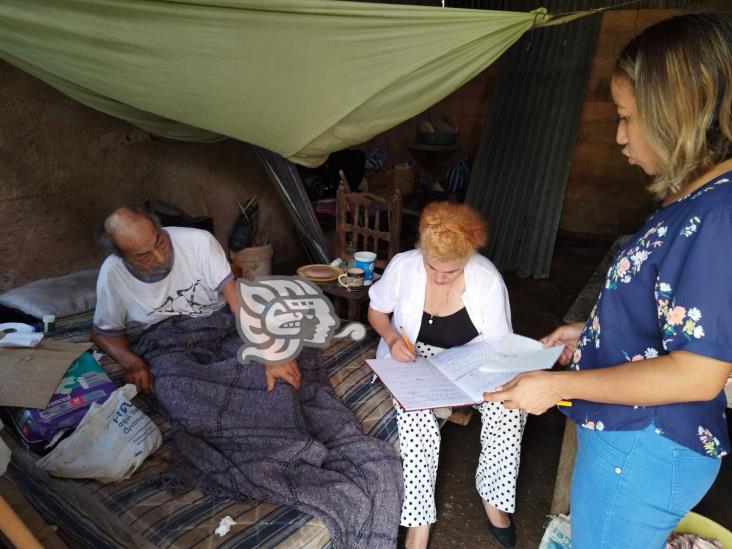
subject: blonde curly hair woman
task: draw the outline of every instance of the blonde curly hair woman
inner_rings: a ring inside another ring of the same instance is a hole
[[[500,274],[489,260],[476,252],[487,242],[487,228],[478,214],[467,205],[442,202],[428,205],[420,217],[418,246],[414,250],[399,254],[392,259],[381,278],[370,290],[369,322],[382,338],[377,351],[377,358],[389,357],[401,361],[410,361],[416,357],[399,334],[402,328],[409,341],[415,341],[416,352],[426,357],[445,349],[464,344],[481,335],[498,337],[511,331],[510,314],[507,292]],[[481,452],[476,477],[476,486],[489,520],[488,528],[504,547],[514,547],[515,531],[509,515],[514,510],[516,479],[518,473],[521,441],[526,415],[521,410],[506,410],[499,401],[477,405],[482,417]],[[404,474],[405,497],[401,517],[401,525],[408,528],[406,544],[409,548],[425,548],[428,542],[430,525],[436,521],[435,486],[439,455],[440,433],[435,414],[430,410],[406,412],[395,401]]]

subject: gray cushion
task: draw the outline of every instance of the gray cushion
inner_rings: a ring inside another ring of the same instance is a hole
[[[99,273],[99,269],[88,269],[59,277],[42,279],[8,291],[0,295],[0,304],[13,308],[40,319],[46,314],[52,314],[60,318],[93,310],[96,303],[96,281]]]

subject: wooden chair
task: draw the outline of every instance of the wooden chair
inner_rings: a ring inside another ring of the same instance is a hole
[[[351,241],[353,249],[347,251],[374,251],[378,257],[374,265],[381,270],[388,262],[399,250],[401,231],[402,202],[400,193],[397,189],[389,200],[369,193],[359,193],[351,192],[346,182],[343,180],[337,191],[336,204],[336,256],[345,259],[347,255],[346,244]],[[334,282],[323,284],[323,291],[334,298],[336,306],[343,300],[347,301],[348,311],[347,316],[349,320],[357,321],[361,319],[362,304],[368,301],[368,286],[358,289],[347,290]]]
[[[342,182],[337,190],[336,205],[336,257],[345,258],[347,254],[347,242],[351,242],[355,251],[373,251],[377,256],[375,267],[383,269],[391,258],[399,251],[401,232],[402,200],[400,192],[397,188],[391,198],[384,198],[368,193],[359,193],[351,192],[346,183]]]

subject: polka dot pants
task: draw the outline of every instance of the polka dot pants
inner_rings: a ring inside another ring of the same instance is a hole
[[[510,410],[506,409],[501,402],[485,402],[474,407],[481,412],[482,425],[481,432],[481,452],[476,473],[476,488],[480,496],[491,505],[512,514],[515,508],[516,480],[519,472],[521,441],[527,416],[526,412],[514,409]]]
[[[400,447],[404,477],[404,499],[400,524],[408,528],[436,522],[435,489],[440,447],[440,436],[439,423],[431,410],[407,412],[394,400],[397,417]],[[476,476],[476,488],[480,496],[490,504],[511,514],[515,507],[515,491],[520,459],[520,445],[526,418],[526,412],[505,409],[501,403],[493,402],[474,406],[481,414],[481,451]],[[417,342],[417,349],[422,356],[431,356],[442,350]]]
[[[433,413],[428,410],[409,412],[404,411],[398,403],[393,402],[396,409],[404,480],[404,498],[400,525],[410,527],[434,523],[436,519],[436,511],[434,495],[439,457],[440,443],[439,425]]]

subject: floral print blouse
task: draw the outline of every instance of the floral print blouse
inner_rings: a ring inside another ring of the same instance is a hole
[[[686,351],[732,363],[732,172],[728,172],[681,199],[662,208],[649,217],[644,227],[627,242],[614,258],[603,289],[582,332],[570,368],[577,370],[604,367],[650,359],[675,351]],[[658,433],[703,455],[720,458],[731,451],[725,416],[726,398],[722,390],[714,400],[654,406],[614,405],[575,400],[572,407],[562,409],[572,420],[585,428],[603,430],[641,430],[654,421]]]

